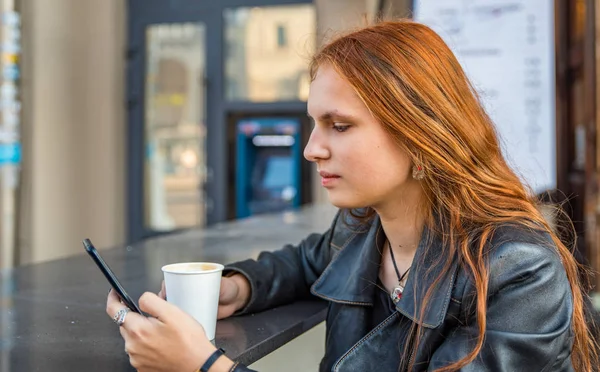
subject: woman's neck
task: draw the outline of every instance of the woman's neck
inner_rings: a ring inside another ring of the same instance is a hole
[[[389,204],[384,207],[375,208],[380,218],[383,230],[397,258],[412,259],[420,241],[425,221],[425,217],[420,208],[420,197],[416,197],[412,194],[411,198],[404,198],[393,204]]]
[[[384,231],[391,248],[393,249],[395,256],[399,259],[412,257],[416,251],[421,238],[424,222],[424,220],[416,220],[416,217],[411,219],[396,218],[394,219],[381,219],[382,227]]]

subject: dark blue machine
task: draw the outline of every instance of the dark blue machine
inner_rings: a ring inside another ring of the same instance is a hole
[[[236,217],[241,218],[256,214],[286,210],[300,205],[301,187],[301,169],[302,153],[300,131],[300,122],[298,118],[252,118],[240,120],[237,125],[236,184]]]

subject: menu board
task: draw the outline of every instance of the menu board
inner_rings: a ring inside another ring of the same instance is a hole
[[[480,96],[499,133],[503,152],[512,167],[535,192],[556,188],[555,60],[554,53],[554,0],[414,0],[414,19],[429,26],[443,38],[454,52]]]

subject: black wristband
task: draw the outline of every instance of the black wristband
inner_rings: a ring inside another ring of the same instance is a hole
[[[222,348],[218,348],[218,349],[214,351],[204,364],[200,368],[200,372],[208,372],[209,370],[219,357],[221,357],[225,352]]]

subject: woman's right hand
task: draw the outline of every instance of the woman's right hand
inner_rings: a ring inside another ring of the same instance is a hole
[[[250,285],[247,279],[241,274],[235,274],[230,277],[223,277],[221,281],[218,314],[217,315],[218,319],[223,319],[229,317],[242,308],[248,303],[251,293]],[[163,280],[160,291],[157,295],[163,299],[166,299],[166,290],[164,280]]]

